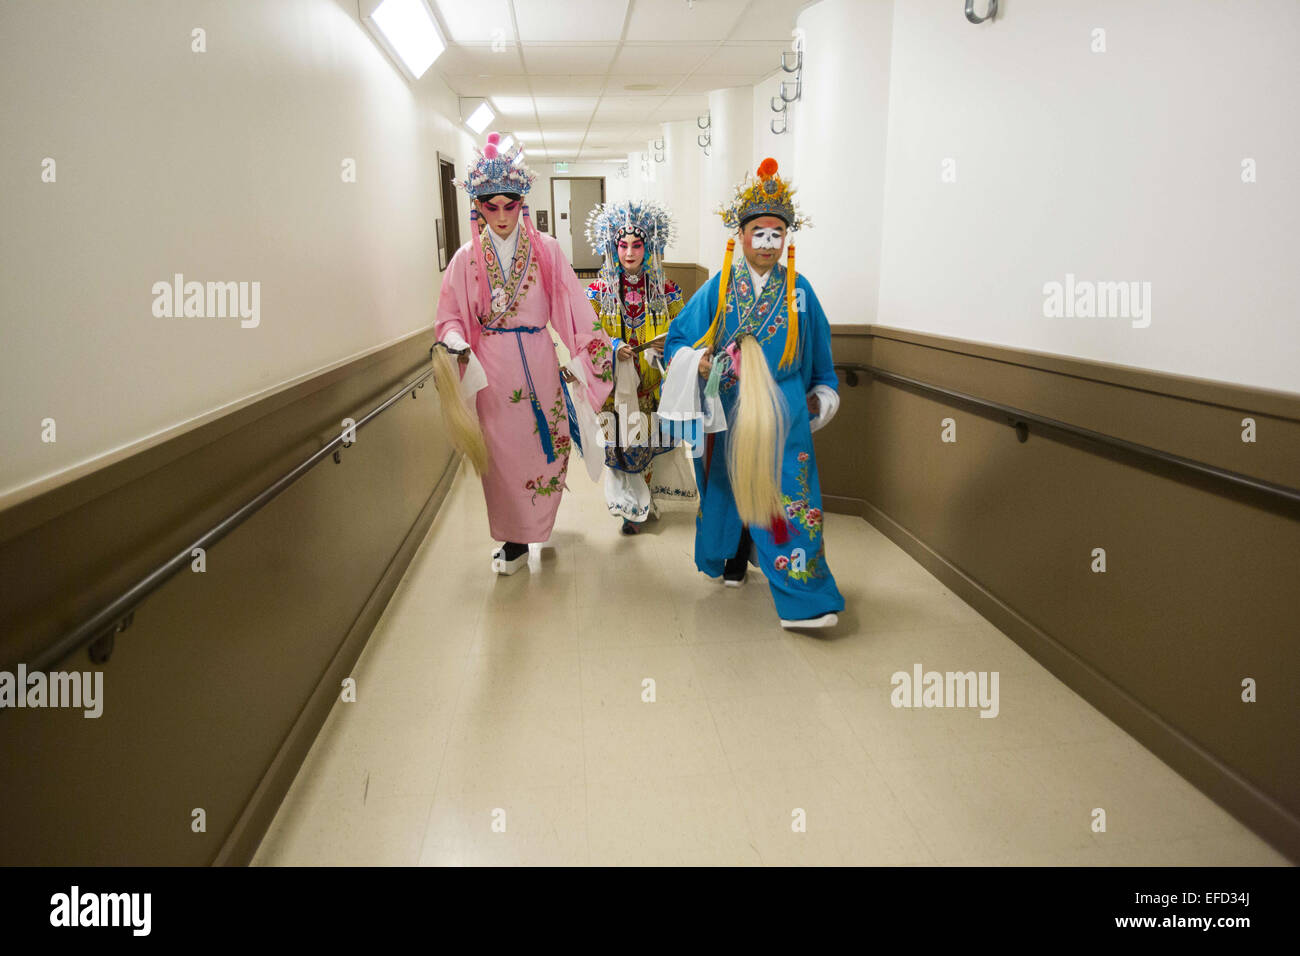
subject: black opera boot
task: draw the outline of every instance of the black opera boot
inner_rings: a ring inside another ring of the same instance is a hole
[[[742,528],[741,538],[735,555],[724,562],[724,586],[737,587],[742,585],[745,580],[752,547],[752,541],[747,528]]]

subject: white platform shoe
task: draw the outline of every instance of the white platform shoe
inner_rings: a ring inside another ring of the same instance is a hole
[[[511,575],[528,564],[531,550],[526,550],[514,559],[506,560],[504,546],[496,549],[492,554],[491,568],[494,572],[501,575]]]
[[[783,628],[790,629],[819,629],[833,627],[838,621],[838,615],[832,612],[816,618],[797,620],[780,619],[780,623]]]

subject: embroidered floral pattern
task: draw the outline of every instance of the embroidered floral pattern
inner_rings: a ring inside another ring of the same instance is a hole
[[[743,332],[753,333],[760,343],[764,344],[785,326],[784,307],[785,267],[778,263],[774,265],[756,300],[747,264],[741,261],[733,266],[733,286],[736,298],[728,305],[734,308],[737,319],[737,331],[731,338]]]
[[[526,482],[525,489],[533,491],[531,502],[535,504],[538,496],[549,496],[560,492],[562,488],[563,468],[559,474],[551,476],[549,480],[540,475]]]
[[[586,347],[590,362],[599,380],[606,382],[613,382],[612,352],[608,344],[601,338],[593,338]]]
[[[478,240],[482,243],[490,287],[493,291],[491,315],[480,319],[483,325],[505,326],[506,321],[516,316],[527,289],[537,282],[538,265],[532,256],[531,244],[527,230],[520,228],[515,253],[509,267],[508,275],[497,255],[495,247],[488,233],[490,227],[483,229]]]
[[[808,478],[810,455],[806,452],[799,452],[798,459],[801,466],[798,473],[797,480],[802,498],[796,498],[786,495],[781,495],[787,518],[803,527],[807,532],[811,540],[815,542],[822,529],[822,509],[809,507],[810,488]]]
[[[525,489],[533,492],[531,500],[535,505],[538,496],[549,496],[563,489],[563,480],[567,470],[568,457],[572,450],[572,439],[567,433],[561,434],[560,422],[567,422],[567,410],[562,389],[557,392],[557,398],[550,410],[547,423],[553,449],[561,464],[558,474],[548,479],[540,475],[525,482]],[[517,389],[511,393],[509,400],[512,404],[532,402],[522,389]],[[534,419],[532,431],[535,436],[538,432],[537,423]]]
[[[812,557],[806,559],[806,563],[802,569],[797,569],[792,555],[780,554],[772,561],[776,570],[785,572],[787,577],[791,580],[802,582],[826,576],[823,560],[824,556],[824,550],[820,547]]]
[[[728,289],[727,324],[735,323],[735,331],[731,333],[723,344],[733,342],[742,332],[753,335],[762,346],[785,328],[786,318],[784,304],[785,268],[778,263],[774,266],[756,300],[748,266],[742,261],[733,265],[732,276]],[[721,364],[720,375],[720,389],[726,392],[736,387],[738,379],[729,357],[720,352],[717,357]]]
[[[688,490],[662,485],[651,484],[649,487],[652,495],[664,497],[676,497],[684,499],[696,499],[697,493],[694,489]]]

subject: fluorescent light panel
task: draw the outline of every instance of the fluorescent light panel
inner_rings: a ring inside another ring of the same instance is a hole
[[[421,0],[384,0],[370,16],[384,39],[414,78],[418,79],[424,74],[445,48],[427,8]]]
[[[495,118],[495,114],[485,101],[474,111],[466,122],[469,127],[477,134],[481,134],[493,120]]]

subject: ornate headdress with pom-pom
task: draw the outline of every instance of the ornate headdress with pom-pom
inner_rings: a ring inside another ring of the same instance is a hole
[[[586,235],[593,252],[603,257],[601,307],[603,312],[611,314],[616,311],[619,286],[618,278],[623,269],[616,249],[622,235],[631,234],[641,238],[645,245],[645,258],[643,268],[649,278],[649,304],[652,311],[662,311],[665,307],[663,257],[664,249],[675,241],[675,223],[671,214],[665,206],[653,200],[633,200],[596,206],[588,216]]]
[[[811,221],[798,209],[793,200],[794,188],[777,174],[778,165],[775,159],[769,157],[764,159],[757,169],[758,179],[748,178],[737,187],[733,201],[716,209],[727,227],[738,230],[747,221],[758,216],[771,215],[783,220],[791,234],[803,226],[812,226]],[[800,350],[798,299],[796,293],[795,248],[792,240],[786,247],[785,290],[787,324],[785,344],[779,366],[783,370],[799,360]],[[696,348],[706,346],[714,350],[724,323],[736,238],[728,238],[719,284],[718,297],[713,320],[707,331],[695,343]]]
[[[735,195],[729,203],[722,204],[716,210],[728,228],[738,229],[748,220],[760,215],[771,215],[782,219],[787,225],[789,232],[793,232],[804,226],[812,226],[811,220],[804,216],[795,204],[793,197],[796,190],[793,186],[777,174],[778,165],[775,159],[768,157],[758,166],[756,179],[749,177],[735,188]]]
[[[488,197],[505,193],[526,195],[538,176],[528,169],[522,160],[522,145],[516,142],[509,151],[501,152],[499,148],[500,134],[493,132],[488,135],[486,144],[481,151],[476,149],[480,157],[470,169],[465,180],[454,183],[465,190],[471,198]]]

